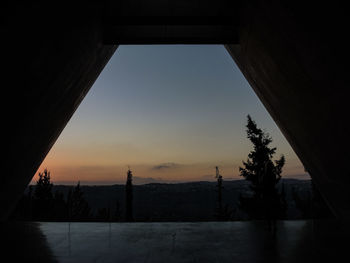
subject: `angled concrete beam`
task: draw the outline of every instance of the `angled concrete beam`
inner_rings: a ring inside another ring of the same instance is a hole
[[[348,95],[347,65],[349,56],[345,32],[347,19],[341,8],[336,5],[320,5],[316,6],[296,3],[285,5],[274,0],[267,3],[262,1],[255,1],[244,6],[241,11],[241,26],[239,32],[239,45],[227,45],[226,48],[237,64],[289,142],[320,190],[335,215],[341,218],[350,218],[350,190],[349,142],[348,138],[350,133],[348,121]],[[324,32],[332,32],[333,38],[324,38]]]
[[[0,220],[5,220],[16,202],[20,197],[36,171],[76,109],[116,49],[114,45],[103,45],[103,32],[99,18],[91,9],[79,11],[85,14],[76,16],[77,10],[62,9],[56,8],[54,14],[49,12],[50,7],[30,5],[28,6],[12,6],[8,8],[5,20],[0,29],[3,40],[1,44],[2,56],[2,83],[4,91],[2,97],[7,103],[2,105],[5,116],[4,120],[5,142],[5,166],[1,174],[0,187]]]

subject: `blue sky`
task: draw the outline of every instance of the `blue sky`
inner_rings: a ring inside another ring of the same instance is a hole
[[[246,117],[249,113],[260,127],[266,130],[273,138],[272,146],[277,147],[276,159],[283,153],[287,161],[284,171],[285,177],[307,178],[299,160],[258,98],[228,53],[222,45],[133,45],[119,47],[71,119],[39,169],[49,168],[54,181],[67,183],[79,181],[91,184],[103,184],[124,181],[128,165],[132,168],[136,177],[151,178],[161,181],[178,181],[213,180],[215,172],[215,164],[219,166],[225,179],[238,178],[238,168],[253,146],[246,138],[245,128]]]

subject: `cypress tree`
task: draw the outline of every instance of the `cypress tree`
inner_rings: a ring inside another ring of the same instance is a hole
[[[126,191],[126,221],[129,222],[133,221],[133,195],[132,176],[132,172],[129,167],[127,172]]]
[[[272,159],[277,149],[269,147],[272,140],[269,134],[258,128],[256,124],[248,114],[247,119],[247,137],[252,143],[254,148],[249,154],[246,162],[243,162],[244,167],[239,167],[240,176],[242,176],[251,183],[251,189],[253,193],[253,197],[240,197],[241,208],[247,212],[250,217],[260,219],[268,219],[283,218],[286,208],[286,207],[282,194],[279,193],[276,187],[281,178],[282,168],[285,163],[285,158],[283,155],[277,160],[273,161]]]

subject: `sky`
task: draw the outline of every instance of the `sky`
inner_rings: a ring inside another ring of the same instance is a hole
[[[215,166],[219,166],[223,180],[242,179],[239,175],[239,167],[252,149],[252,145],[246,137],[246,123],[248,114],[255,120],[258,126],[270,134],[273,140],[272,146],[277,147],[276,160],[283,153],[287,160],[281,176],[288,178],[308,179],[300,161],[224,47],[219,45],[124,45],[118,48],[80,105],[39,168],[32,182],[37,181],[37,174],[47,168],[51,173],[51,179],[56,184],[75,184],[79,181],[83,184],[106,184],[125,183],[128,167],[133,171],[134,183],[162,182],[209,181],[215,180]]]

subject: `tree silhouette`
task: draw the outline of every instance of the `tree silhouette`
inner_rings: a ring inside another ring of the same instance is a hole
[[[217,219],[222,220],[223,207],[222,204],[222,184],[223,180],[221,175],[220,175],[218,166],[215,167],[216,171],[217,187],[217,194],[218,192],[217,199],[217,210],[216,215]]]
[[[222,198],[223,182],[223,178],[221,174],[219,173],[219,169],[217,165],[215,168],[216,169],[216,173],[217,185],[217,204],[215,216],[218,221],[221,221],[229,219],[228,217],[230,216],[228,214],[229,210],[228,205],[223,206]]]
[[[52,216],[52,212],[53,198],[52,189],[53,185],[51,182],[50,172],[46,168],[43,173],[39,173],[39,178],[36,184],[36,185],[34,193],[34,217],[39,220],[50,220]]]
[[[133,195],[132,176],[132,172],[129,167],[127,173],[126,190],[126,221],[129,222],[133,221]]]
[[[87,201],[85,200],[84,195],[80,187],[80,183],[79,181],[77,185],[72,192],[72,190],[69,191],[67,200],[69,212],[69,218],[73,221],[85,221],[91,218],[90,210],[91,210],[89,206]]]
[[[217,185],[216,184],[217,190],[217,203],[215,216],[217,221],[223,221],[232,219],[232,216],[233,212],[230,208],[228,204],[223,205],[222,191],[223,189],[223,178],[219,171],[219,167],[217,166],[214,168],[216,169],[216,173]]]
[[[253,144],[253,150],[248,154],[248,158],[246,162],[243,162],[244,167],[239,167],[240,176],[242,176],[251,183],[250,187],[253,192],[253,196],[247,197],[241,196],[240,199],[241,208],[246,211],[250,217],[260,219],[268,219],[283,218],[286,210],[286,203],[282,194],[278,193],[276,186],[281,178],[282,168],[285,163],[285,159],[283,155],[277,160],[273,161],[272,158],[276,151],[276,148],[270,148],[269,144],[273,141],[269,134],[258,128],[256,124],[248,114],[247,119],[247,137]]]

